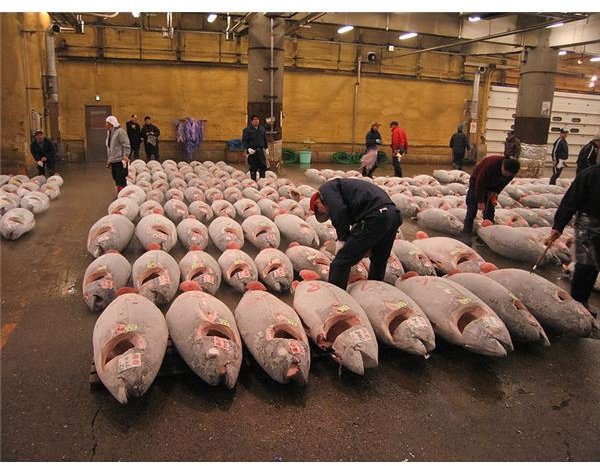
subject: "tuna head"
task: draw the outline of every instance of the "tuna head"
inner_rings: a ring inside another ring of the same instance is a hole
[[[199,327],[196,331],[196,338],[192,345],[193,354],[192,359],[189,363],[196,373],[207,383],[214,386],[223,383],[229,388],[233,388],[237,380],[241,364],[241,346],[236,342],[236,338],[233,334],[230,329],[223,325],[213,324],[210,324]]]
[[[83,288],[83,294],[85,302],[92,311],[99,312],[103,310],[116,298],[117,294],[111,273],[106,270],[98,270],[85,278]]]
[[[505,356],[513,350],[513,345],[508,331],[500,319],[493,317],[478,306],[464,306],[460,308],[456,314],[458,331],[462,334],[463,343],[464,347],[478,353],[490,356]]]
[[[425,317],[416,314],[409,309],[400,309],[386,316],[387,325],[395,346],[410,353],[428,358],[430,353],[435,349],[435,336],[430,323]]]
[[[280,383],[286,383],[293,381],[301,385],[306,385],[310,367],[310,351],[308,345],[299,339],[295,339],[284,330],[280,329],[274,330],[271,328],[272,335],[267,335],[267,342],[263,348],[264,356],[264,370],[275,380]]]

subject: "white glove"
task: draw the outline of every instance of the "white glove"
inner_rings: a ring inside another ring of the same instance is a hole
[[[382,144],[382,140],[380,139],[376,139],[376,143],[378,144]]]
[[[335,254],[337,255],[338,252],[344,247],[345,243],[346,242],[338,240],[337,242],[336,240]]]
[[[44,165],[44,161],[43,163],[41,160],[37,162],[37,165],[41,167],[45,166]]]
[[[559,159],[559,160],[556,166],[558,170],[559,169],[562,169],[564,166],[564,161],[563,159]]]
[[[268,148],[265,148],[264,151],[265,156],[268,160],[269,154],[269,152]]]
[[[400,151],[396,151],[394,155],[395,155],[396,158],[400,161],[402,157],[402,155]]]
[[[254,149],[250,148],[247,149],[247,150],[250,155],[256,154],[255,153],[256,151]]]

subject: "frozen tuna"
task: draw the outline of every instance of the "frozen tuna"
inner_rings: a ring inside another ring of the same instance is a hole
[[[273,248],[278,248],[280,243],[280,233],[274,222],[262,215],[252,215],[244,220],[241,226],[244,232],[245,238],[258,249]]]
[[[141,207],[134,199],[125,197],[126,198],[119,198],[114,201],[109,205],[108,210],[108,214],[118,214],[126,216],[130,221],[134,221],[138,215]]]
[[[302,270],[310,270],[318,274],[321,280],[327,280],[329,275],[329,271],[331,263],[331,259],[323,252],[307,246],[300,245],[297,243],[291,243],[285,253],[290,260],[294,268],[298,273]]]
[[[221,283],[221,270],[216,260],[209,254],[203,251],[196,250],[192,250],[185,255],[179,263],[179,267],[181,272],[181,281],[193,281],[200,285],[203,291],[214,295],[219,288]]]
[[[168,252],[177,243],[177,232],[175,224],[163,215],[151,214],[140,219],[135,229],[135,234],[139,241],[146,250],[150,249],[154,244],[158,244],[161,249]]]
[[[158,201],[152,200],[147,200],[139,206],[139,212],[140,218],[153,214],[157,214],[162,215],[164,214],[164,210],[162,206]]]
[[[4,239],[15,240],[35,227],[35,221],[34,214],[28,210],[21,208],[14,208],[4,213],[4,214],[0,220],[0,233]]]
[[[413,271],[420,275],[436,275],[435,268],[425,253],[416,245],[406,240],[396,239],[393,246],[392,251],[399,259],[405,271],[408,272]]]
[[[132,268],[130,263],[123,256],[117,252],[108,252],[93,261],[87,268],[85,272],[82,286],[84,299],[89,308],[94,312],[103,310],[116,298],[118,289],[127,286],[131,273]]]
[[[224,251],[233,243],[239,248],[243,247],[244,241],[244,234],[241,226],[234,220],[228,217],[218,217],[209,225],[208,229],[210,238],[220,251]]]
[[[128,185],[119,191],[118,198],[128,197],[134,199],[139,205],[143,203],[146,199],[146,195],[145,191],[141,188],[135,185]]]
[[[209,240],[208,228],[201,222],[194,218],[185,218],[177,226],[177,235],[182,245],[188,250],[190,250],[195,247],[201,249],[205,249],[208,244]]]
[[[207,203],[200,201],[194,201],[189,205],[188,209],[190,214],[195,216],[198,220],[207,225],[214,218],[214,214],[211,208]]]
[[[22,197],[20,203],[21,207],[31,211],[35,214],[41,213],[46,211],[49,207],[50,200],[48,196],[41,192],[30,192]]]
[[[324,224],[317,221],[315,215],[311,215],[306,218],[307,224],[312,227],[317,234],[321,244],[325,243],[327,241],[337,241],[337,233],[330,220],[327,220]]]
[[[314,229],[305,221],[294,215],[288,214],[282,214],[276,216],[274,220],[282,236],[289,242],[297,242],[300,244],[311,247],[318,247],[320,243],[317,235]]]
[[[241,199],[236,201],[234,205],[238,216],[245,219],[253,215],[260,215],[261,213],[260,207],[253,200],[249,199]]]
[[[133,223],[126,216],[115,214],[109,214],[98,220],[90,229],[87,242],[87,249],[94,257],[98,257],[108,250],[122,251],[129,243],[133,235],[134,227]]]
[[[497,268],[492,264],[488,263],[477,253],[472,249],[461,242],[452,238],[444,237],[430,237],[432,238],[417,239],[413,241],[413,244],[423,251],[432,263],[438,274],[443,275],[453,272],[459,271],[466,272],[478,272],[483,271],[487,272]]]
[[[234,219],[237,213],[235,207],[229,202],[223,199],[219,200],[215,200],[211,205],[212,210],[216,217],[228,217]]]
[[[160,250],[150,250],[145,253],[134,262],[132,270],[133,284],[138,293],[157,304],[161,304],[166,303],[174,297],[178,289],[180,278],[180,270],[176,261],[167,252]]]
[[[289,290],[292,283],[294,272],[293,266],[289,258],[282,252],[277,249],[271,248],[265,248],[255,258],[255,262],[259,277],[264,284],[270,289],[279,292],[283,292]]]
[[[165,214],[174,224],[178,224],[182,220],[188,216],[188,206],[183,202],[179,200],[175,199],[171,199],[164,204],[164,210]]]
[[[463,223],[450,213],[444,210],[436,208],[428,208],[418,213],[417,217],[419,225],[432,230],[452,235],[457,235],[461,233],[463,229]]]
[[[231,286],[238,291],[244,292],[248,283],[258,280],[258,272],[254,261],[244,252],[238,249],[232,248],[224,251],[218,259],[218,263],[221,270],[223,279]]]

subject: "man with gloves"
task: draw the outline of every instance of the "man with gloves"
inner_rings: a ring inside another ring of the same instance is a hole
[[[34,134],[34,141],[31,143],[30,150],[37,164],[38,175],[45,175],[46,167],[48,171],[48,176],[52,176],[54,172],[56,153],[53,143],[45,136],[43,131],[37,130]]]
[[[243,130],[242,139],[243,145],[247,153],[247,161],[249,165],[249,169],[251,178],[256,181],[260,178],[265,178],[267,166],[268,148],[265,128],[259,126],[260,118],[256,115],[252,115],[250,119],[250,124]]]
[[[557,180],[565,166],[565,161],[568,157],[568,145],[566,139],[568,132],[567,128],[561,128],[559,138],[554,142],[552,150],[552,167],[553,173],[548,184],[555,185]]]
[[[391,133],[391,140],[392,162],[394,169],[394,176],[398,177],[402,177],[401,159],[403,155],[407,154],[408,150],[408,145],[406,133],[404,129],[400,127],[397,121],[393,121],[390,123]]]
[[[322,184],[317,192],[310,198],[310,208],[314,213],[317,220],[322,223],[330,219],[337,233],[336,256],[330,265],[329,282],[345,290],[347,286],[351,267],[356,264],[369,253],[371,262],[368,280],[383,280],[387,263],[398,229],[402,223],[401,214],[385,191],[374,184],[360,179],[338,178]]]
[[[120,125],[116,117],[111,115],[106,118],[106,124],[107,134],[106,138],[107,156],[106,168],[111,168],[112,175],[115,182],[117,193],[127,185],[128,163],[130,151],[130,143],[126,131]]]

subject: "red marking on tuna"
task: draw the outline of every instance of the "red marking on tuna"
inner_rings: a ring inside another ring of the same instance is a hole
[[[160,244],[156,243],[150,243],[148,246],[148,251],[156,250],[160,250],[161,248]]]
[[[196,282],[189,280],[185,280],[187,281],[182,282],[179,288],[182,292],[195,291],[202,291],[202,289],[200,285]]]
[[[203,247],[199,245],[193,245],[192,247],[191,245],[190,251],[203,251]]]
[[[240,247],[239,244],[238,244],[235,242],[232,241],[227,244],[227,249],[238,249],[239,251]]]
[[[428,234],[422,231],[417,231],[415,236],[417,240],[418,239],[424,239],[429,237]]]
[[[498,270],[498,267],[494,264],[489,262],[485,262],[480,265],[480,268],[483,273],[487,273],[496,270]]]
[[[290,244],[289,242],[288,248],[297,247],[295,246],[300,246],[300,243],[296,242],[291,242]]]
[[[314,280],[318,280],[320,279],[320,275],[312,270],[304,269],[299,272],[299,274],[303,280],[307,281]]]

